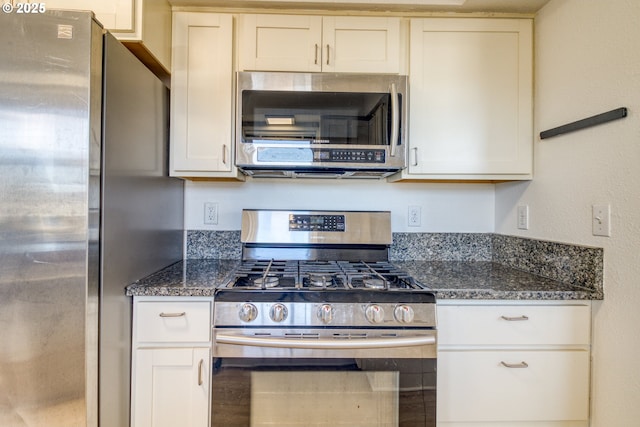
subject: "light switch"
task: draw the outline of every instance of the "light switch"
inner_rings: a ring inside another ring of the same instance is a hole
[[[519,229],[528,230],[529,228],[529,210],[528,205],[522,205],[517,207],[517,228]]]

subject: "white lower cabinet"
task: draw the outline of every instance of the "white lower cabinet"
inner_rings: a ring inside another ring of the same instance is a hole
[[[590,347],[590,302],[532,302],[494,301],[489,302],[445,301],[438,304],[439,349],[438,354],[438,427],[486,427],[490,426],[529,427],[588,427],[589,409]]]
[[[211,313],[212,299],[206,298],[135,297],[134,302],[132,396],[131,423],[132,427],[173,427],[177,426],[204,427],[209,426],[211,378]]]
[[[208,426],[210,360],[210,348],[161,348],[157,349],[144,349],[136,350],[134,408],[132,425],[137,426],[172,427],[178,426],[203,427]]]

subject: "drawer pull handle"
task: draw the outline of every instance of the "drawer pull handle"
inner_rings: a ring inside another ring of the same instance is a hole
[[[184,312],[168,313],[162,312],[158,315],[161,317],[165,318],[170,317],[168,318],[175,317],[182,317],[186,315],[186,312]]]
[[[524,321],[529,320],[529,317],[525,315],[524,315],[517,317],[501,316],[502,319],[508,321]]]
[[[199,362],[198,367],[198,386],[201,386],[203,383],[203,364],[204,360],[202,358]]]
[[[501,361],[500,364],[505,367],[508,368],[528,368],[529,365],[527,363],[523,361],[517,364],[510,364],[503,361]]]

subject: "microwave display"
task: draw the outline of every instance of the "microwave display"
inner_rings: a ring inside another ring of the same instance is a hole
[[[289,143],[299,143],[366,146],[371,145],[390,145],[391,118],[391,94],[385,93],[321,92],[253,90],[243,90],[242,95],[241,134],[243,143],[266,142]],[[320,153],[324,156],[330,154]]]

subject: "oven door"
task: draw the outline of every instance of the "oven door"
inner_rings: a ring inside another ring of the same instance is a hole
[[[270,330],[215,330],[212,388],[212,426],[363,426],[405,426],[436,427],[436,360],[435,331],[408,332],[404,331],[330,331],[298,330],[275,334]]]

